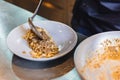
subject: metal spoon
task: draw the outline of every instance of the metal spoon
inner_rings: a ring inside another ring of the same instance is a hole
[[[39,9],[42,2],[42,0],[40,0],[38,5],[32,17],[29,17],[28,20],[29,25],[34,33],[41,39],[43,39],[42,35],[36,28],[32,21],[33,21],[33,19],[36,15]]]

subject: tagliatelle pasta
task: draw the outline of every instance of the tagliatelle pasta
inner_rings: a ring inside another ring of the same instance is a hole
[[[59,49],[53,40],[52,37],[50,37],[47,31],[42,28],[37,27],[38,31],[42,34],[43,40],[39,39],[39,37],[30,29],[28,29],[26,33],[23,37],[27,42],[29,46],[32,50],[30,53],[33,58],[40,58],[44,57],[47,58],[55,56],[59,51]]]

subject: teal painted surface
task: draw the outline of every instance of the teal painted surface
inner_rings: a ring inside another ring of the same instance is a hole
[[[0,80],[20,80],[13,72],[12,66],[11,62],[12,64],[12,57],[13,55],[8,48],[7,45],[6,41],[7,37],[7,36],[11,30],[19,25],[24,23],[27,22],[27,18],[31,16],[33,14],[31,13],[30,12],[20,8],[16,6],[4,1],[5,0],[0,0]],[[43,18],[38,16],[34,19],[37,20],[46,20]]]
[[[74,67],[71,71],[64,75],[58,78],[52,80],[81,80],[75,68]]]
[[[11,30],[19,25],[20,25],[27,22],[28,17],[32,16],[32,13],[28,11],[14,5],[9,3],[2,0],[0,0],[0,80],[21,80],[22,78],[21,79],[17,76],[14,74],[12,67],[13,67],[12,60],[13,55],[8,48],[7,45],[6,41],[7,37],[7,36]],[[80,80],[80,79],[75,69],[75,68],[73,69],[66,74],[58,78],[54,79],[55,80]],[[87,37],[84,36],[82,35],[77,36],[79,37],[78,40],[80,42]],[[33,20],[48,20],[42,17],[38,16]],[[22,74],[24,72],[18,72],[18,74]],[[16,67],[20,69],[22,68],[20,67]],[[21,77],[23,77],[22,75]]]

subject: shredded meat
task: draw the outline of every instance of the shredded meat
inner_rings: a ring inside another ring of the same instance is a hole
[[[31,29],[27,30],[26,34],[22,37],[27,41],[27,42],[29,46],[32,50],[30,53],[33,58],[39,58],[44,57],[49,58],[47,57],[52,57],[58,53],[59,51],[57,46],[53,40],[52,37],[49,36],[47,31],[46,31],[42,28],[38,28],[37,26],[38,31],[42,34],[43,39],[42,40],[40,39],[39,38]]]

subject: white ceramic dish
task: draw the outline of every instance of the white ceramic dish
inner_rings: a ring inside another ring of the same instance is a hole
[[[100,60],[99,59],[96,55],[98,54],[102,54],[104,50],[105,46],[114,46],[118,45],[118,44],[115,39],[119,39],[120,40],[120,35],[120,31],[107,31],[109,32],[105,32],[94,35],[87,38],[81,42],[78,46],[75,51],[74,58],[75,66],[80,76],[86,80],[104,80],[102,79],[107,80],[116,80],[111,78],[113,77],[109,76],[113,74],[110,73],[112,73],[112,67],[116,67],[115,66],[120,64],[120,62],[120,61],[110,60],[108,58],[108,63],[107,60],[105,62],[104,60],[106,58],[103,58],[103,59],[104,62],[103,63],[102,60],[102,59]],[[94,60],[92,61],[96,61],[92,64],[94,64],[98,65],[98,66],[95,67],[92,65],[90,65],[94,67],[92,68],[90,66],[89,70],[88,68],[85,67],[87,67],[86,64],[88,65],[87,63],[89,58],[91,58]],[[99,62],[98,64],[97,60],[102,62],[103,64],[101,64],[99,65]],[[119,41],[118,40],[119,44],[120,44],[120,41]],[[113,68],[114,71],[116,69],[114,68]],[[94,55],[94,59],[93,58]],[[118,62],[119,64],[117,64]],[[86,68],[86,72],[85,70]],[[119,78],[120,80],[120,77]]]
[[[18,26],[12,30],[9,34],[7,38],[7,43],[8,47],[12,52],[18,56],[23,58],[25,59],[37,61],[46,61],[56,59],[65,55],[71,51],[75,46],[77,42],[77,35],[75,31],[70,27],[62,23],[54,21],[41,21],[37,22],[34,22],[35,25],[43,28],[46,29],[53,38],[53,39],[56,43],[59,48],[59,50],[60,52],[56,55],[54,57],[48,58],[32,58],[29,53],[31,50],[28,46],[27,42],[21,37],[25,34],[26,31],[29,27],[28,23],[23,24],[19,26]],[[25,54],[21,53],[24,51],[27,53]]]

